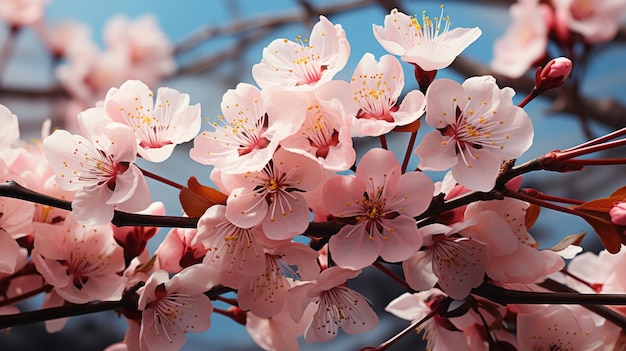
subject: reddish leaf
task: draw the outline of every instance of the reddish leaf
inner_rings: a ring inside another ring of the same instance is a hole
[[[192,176],[188,181],[188,187],[184,187],[179,194],[179,199],[185,213],[191,217],[201,217],[207,209],[214,205],[219,204],[225,205],[226,203],[227,196],[216,189],[202,185],[198,182],[196,178]]]
[[[525,225],[528,231],[534,225],[539,216],[541,207],[537,205],[531,203],[527,210],[525,216]]]
[[[607,251],[614,254],[620,251],[622,243],[626,242],[626,238],[623,234],[611,221],[609,211],[616,200],[617,199],[613,197],[592,200],[581,205],[573,207],[573,209],[578,211],[581,217],[591,225],[600,239]]]
[[[618,189],[611,194],[610,198],[614,198],[617,201],[622,201],[626,199],[626,186],[625,186]]]

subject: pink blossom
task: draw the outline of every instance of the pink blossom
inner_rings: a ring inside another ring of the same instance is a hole
[[[451,21],[448,15],[444,17],[442,5],[440,16],[432,19],[423,11],[420,25],[418,18],[404,14],[396,9],[391,10],[390,14],[385,17],[384,27],[373,24],[373,34],[379,42],[389,53],[401,56],[403,61],[419,66],[424,71],[435,71],[449,66],[460,53],[480,36],[482,32],[479,28],[457,28],[450,30]]]
[[[306,115],[306,101],[298,93],[266,89],[262,92],[257,88],[249,84],[241,83],[234,90],[230,89],[224,94],[221,105],[223,116],[218,116],[218,122],[212,123],[216,131],[210,132],[203,132],[194,139],[194,146],[190,151],[191,158],[200,163],[214,166],[223,172],[233,174],[258,171],[262,169],[271,158],[280,141],[293,134],[300,128]]]
[[[120,52],[127,56],[130,64],[129,74],[125,79],[138,79],[150,86],[156,85],[159,80],[174,73],[176,66],[173,56],[173,45],[159,26],[157,19],[150,15],[143,15],[132,21],[124,16],[115,16],[108,21],[104,30],[104,40],[109,50]]]
[[[134,164],[137,149],[134,135],[130,127],[117,123],[102,124],[104,109],[92,108],[78,116],[85,136],[71,134],[63,130],[57,130],[43,141],[44,152],[56,176],[58,184],[65,190],[76,191],[72,209],[78,221],[83,224],[93,225],[108,223],[113,217],[114,209],[133,212],[145,209],[150,203],[149,189],[139,168]]]
[[[319,266],[317,262],[317,252],[304,244],[288,241],[267,249],[264,255],[265,263],[265,270],[260,274],[253,276],[242,276],[237,286],[231,286],[238,290],[238,298],[239,306],[244,310],[248,310],[257,316],[263,318],[269,318],[281,312],[285,302],[285,298],[293,285],[289,280],[312,280],[319,275]]]
[[[12,0],[10,1],[0,1],[0,19],[7,22],[14,27],[19,27],[32,24],[39,21],[43,18],[45,8],[50,0]]]
[[[610,254],[606,250],[602,250],[597,255],[591,252],[585,252],[573,258],[570,262],[567,268],[568,272],[579,278],[588,284],[582,284],[578,280],[568,279],[567,284],[582,292],[601,293],[623,293],[626,289],[626,274],[622,268],[626,261],[626,255],[621,251],[616,254]],[[623,307],[618,308],[623,311]]]
[[[510,88],[499,89],[492,76],[470,77],[461,85],[449,79],[439,79],[433,82],[426,93],[427,107],[426,122],[438,130],[426,134],[415,151],[421,160],[419,167],[424,170],[443,170],[451,168],[453,177],[462,185],[472,190],[487,191],[493,189],[502,161],[517,158],[531,146],[534,133],[530,119],[524,110],[514,105],[512,99],[514,91]]]
[[[381,149],[372,149],[365,154],[359,163],[355,176],[339,176],[329,179],[324,186],[325,203],[330,213],[339,218],[354,218],[357,224],[347,224],[329,240],[329,249],[335,262],[341,267],[355,269],[366,267],[375,261],[379,255],[385,260],[391,262],[398,262],[407,258],[420,248],[422,243],[414,217],[425,211],[431,202],[434,186],[429,177],[420,172],[409,172],[401,175],[400,165],[392,152]]]
[[[619,0],[596,0],[592,1],[588,0],[552,0],[556,13],[556,22],[557,32],[562,40],[568,40],[570,35],[569,31],[581,34],[588,43],[599,43],[611,40],[616,34],[619,29],[620,24],[626,10],[626,3]]]
[[[250,312],[246,313],[246,328],[250,336],[259,346],[265,350],[282,351],[295,351],[299,350],[298,339],[296,338],[303,334],[310,323],[316,310],[316,305],[311,303],[306,308],[302,318],[296,323],[291,317],[286,303],[279,313],[269,318],[262,318],[257,316]],[[289,281],[293,284],[298,284],[298,281]]]
[[[609,211],[609,215],[611,216],[611,222],[616,225],[622,227],[626,228],[626,202],[622,201],[614,204],[613,205]]]
[[[536,72],[535,79],[535,87],[540,90],[553,89],[562,85],[570,74],[572,70],[572,62],[568,58],[562,57],[554,58],[546,64],[544,68],[539,67]]]
[[[619,332],[619,328],[601,318],[596,318],[593,313],[579,306],[548,305],[550,306],[525,306],[525,312],[517,314],[517,341],[521,350],[537,350],[564,349],[578,351],[585,351],[604,350],[606,345],[610,345],[616,342]]]
[[[416,90],[409,92],[398,107],[397,102],[404,85],[404,74],[400,62],[394,57],[390,55],[383,55],[378,63],[372,54],[367,53],[362,58],[354,72],[350,83],[339,81],[330,82],[320,87],[316,93],[320,100],[327,101],[340,100],[343,105],[350,124],[359,136],[377,136],[387,133],[397,126],[401,126],[409,124],[420,118],[424,111],[425,105],[424,95],[420,91]]]
[[[266,268],[266,260],[264,248],[260,241],[258,236],[262,235],[259,227],[247,228],[241,228],[226,219],[226,206],[220,205],[213,205],[201,217],[198,223],[198,231],[194,239],[195,243],[201,243],[207,250],[203,263],[214,267],[221,272],[220,282],[225,285],[231,286],[243,276],[254,276],[262,274]]]
[[[170,231],[157,249],[156,253],[159,263],[161,269],[173,273],[179,272],[184,268],[193,265],[201,263],[208,250],[200,242],[196,242],[195,238],[198,231],[194,228],[175,228]]]
[[[483,281],[487,263],[489,259],[488,247],[485,243],[457,234],[476,222],[468,221],[459,223],[450,227],[439,224],[428,225],[420,229],[424,239],[424,250],[419,251],[404,261],[402,265],[407,283],[414,289],[418,291],[428,290],[438,284],[444,292],[454,299],[465,299],[472,289],[479,286]]]
[[[415,322],[423,319],[435,309],[438,308],[442,300],[446,295],[439,289],[434,288],[413,294],[409,293],[404,293],[389,303],[385,310],[403,319]],[[432,351],[463,350],[469,350],[465,335],[454,327],[449,321],[436,314],[415,330],[418,332],[424,331],[423,338],[427,340],[427,349]]]
[[[82,43],[87,43],[91,41],[91,32],[89,27],[83,22],[73,21],[64,21],[53,24],[42,23],[38,23],[35,28],[38,34],[42,40],[47,46],[52,55],[58,58],[66,56],[73,46],[79,45]]]
[[[510,6],[511,23],[502,37],[496,40],[493,48],[494,56],[490,64],[491,68],[497,73],[514,78],[520,77],[529,70],[535,62],[541,59],[546,53],[548,43],[549,19],[553,16],[551,8],[546,4],[539,4],[539,0],[527,0],[518,2]]]
[[[333,171],[345,171],[353,165],[356,158],[349,126],[346,122],[346,116],[342,104],[336,99],[322,104],[315,98],[310,98],[305,119],[299,131],[281,142],[281,146],[292,152],[308,155],[318,160],[325,169]]]
[[[291,239],[305,230],[309,222],[309,210],[305,199],[301,193],[315,189],[321,180],[324,171],[318,162],[308,157],[279,148],[276,152],[269,163],[259,172],[250,172],[239,175],[222,175],[222,180],[227,189],[232,189],[227,201],[226,218],[234,224],[247,229],[261,223],[264,232],[270,239],[275,240]]]
[[[137,151],[139,155],[151,162],[162,162],[171,155],[175,146],[193,139],[199,132],[201,125],[200,104],[189,106],[189,96],[181,93],[174,89],[163,87],[158,89],[156,99],[153,103],[153,93],[143,82],[135,80],[128,80],[118,88],[112,88],[108,91],[104,101],[104,105],[107,114],[112,120],[129,126],[135,134],[138,144]]]
[[[345,286],[346,281],[359,275],[361,271],[355,271],[335,266],[323,271],[315,281],[306,283],[293,287],[288,298],[288,308],[291,316],[297,323],[301,320],[306,309],[312,301],[317,304],[317,310],[305,333],[305,342],[327,342],[335,337],[339,328],[349,334],[359,334],[375,328],[378,323],[378,318],[366,298],[357,292]]]
[[[260,87],[265,88],[271,85],[277,85],[284,89],[299,87],[309,89],[332,79],[334,75],[344,67],[349,57],[350,51],[350,46],[345,33],[341,25],[333,25],[325,16],[320,16],[320,20],[313,28],[309,39],[304,39],[298,35],[295,42],[285,39],[277,39],[271,42],[263,51],[263,58],[261,62],[253,66],[252,73],[255,80]]]
[[[486,272],[490,278],[502,282],[531,283],[545,278],[550,274],[561,270],[564,266],[564,261],[558,253],[550,250],[537,250],[538,244],[527,230],[525,224],[526,210],[530,207],[528,203],[516,199],[506,198],[504,200],[477,202],[468,205],[465,214],[465,218],[478,218],[488,213],[492,216],[497,216],[508,224],[508,230],[502,230],[496,235],[490,235],[489,229],[478,226],[473,227],[474,233],[469,236],[489,244],[491,254],[486,268]],[[495,247],[505,247],[504,251],[495,251]],[[512,238],[516,239],[517,243],[506,243]],[[493,238],[497,239],[500,243],[494,243]]]
[[[204,332],[210,327],[210,318],[213,308],[210,300],[204,293],[217,284],[217,272],[208,266],[200,265],[194,265],[181,271],[170,279],[166,271],[160,270],[152,274],[144,286],[138,290],[139,295],[138,308],[142,313],[142,318],[139,337],[142,345],[141,350],[158,351],[179,350],[185,342],[186,332]]]
[[[127,278],[119,276],[125,267],[122,248],[114,242],[111,225],[93,226],[86,226],[76,223],[70,214],[63,225],[55,225],[40,223],[33,223],[35,230],[34,250],[32,256],[37,270],[62,298],[73,303],[85,303],[93,300],[112,301],[121,299]]]

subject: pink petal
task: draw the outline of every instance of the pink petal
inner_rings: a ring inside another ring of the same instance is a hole
[[[426,251],[419,251],[414,254],[403,262],[402,265],[405,278],[410,287],[418,291],[423,291],[434,287],[438,280],[437,276],[433,272],[432,253],[428,250]]]
[[[355,225],[345,225],[337,234],[332,236],[329,242],[329,251],[331,252],[333,260],[341,267],[356,270],[361,269],[373,263],[379,255],[383,248],[382,240],[376,240],[372,239],[364,224],[359,224]]]
[[[390,220],[381,220],[382,225],[386,228],[392,229],[384,229],[382,234],[386,238],[383,242],[383,246],[380,255],[385,261],[392,262],[399,262],[408,258],[418,250],[422,245],[423,239],[418,230],[415,220],[411,217],[402,215]]]

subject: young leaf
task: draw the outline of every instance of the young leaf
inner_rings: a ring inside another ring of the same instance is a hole
[[[214,205],[219,204],[225,205],[226,203],[227,195],[213,188],[202,185],[198,182],[196,178],[192,176],[188,181],[188,187],[184,187],[179,194],[179,199],[185,213],[190,217],[201,217],[207,209]]]

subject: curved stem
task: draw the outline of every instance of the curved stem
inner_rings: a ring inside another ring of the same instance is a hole
[[[145,176],[153,179],[168,185],[180,190],[184,188],[184,186],[175,182],[160,176],[156,174],[139,167],[141,171]]]
[[[13,304],[37,295],[41,293],[47,292],[51,291],[53,287],[50,285],[46,284],[39,288],[17,296],[0,301],[0,307]]]
[[[374,267],[378,269],[382,272],[401,285],[409,292],[413,292],[414,290],[408,284],[405,280],[389,269],[376,260],[372,265]]]

